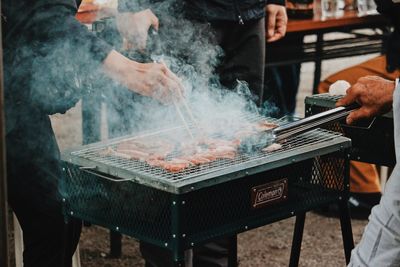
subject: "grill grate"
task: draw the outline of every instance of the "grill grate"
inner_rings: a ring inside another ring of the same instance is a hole
[[[137,160],[130,160],[108,155],[101,155],[100,152],[110,146],[115,146],[121,142],[131,140],[137,140],[144,137],[147,138],[159,138],[172,132],[184,131],[180,128],[175,128],[170,131],[166,131],[160,134],[154,134],[140,135],[143,137],[130,137],[104,143],[99,143],[88,148],[83,149],[71,152],[71,156],[85,159],[91,161],[95,167],[97,162],[113,168],[130,172],[134,175],[140,175],[162,181],[168,181],[169,183],[180,182],[210,173],[229,168],[239,165],[262,159],[266,164],[269,158],[284,155],[288,153],[298,151],[297,155],[305,152],[310,144],[319,144],[338,137],[340,134],[321,129],[317,129],[288,139],[281,143],[282,148],[272,152],[262,152],[261,150],[250,153],[240,153],[233,160],[222,159],[197,166],[190,167],[178,173],[172,173],[160,168],[151,166],[144,162]],[[267,119],[260,116],[246,117],[246,121],[255,122]],[[281,125],[285,122],[268,118],[267,120]]]

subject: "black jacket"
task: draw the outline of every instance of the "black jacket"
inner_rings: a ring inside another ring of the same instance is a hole
[[[375,0],[377,6],[377,10],[381,13],[389,17],[395,29],[389,38],[386,49],[387,67],[387,72],[392,72],[397,69],[400,69],[400,3],[395,3],[391,0]]]
[[[49,115],[56,113],[63,113],[75,105],[82,95],[87,93],[80,81],[92,76],[101,75],[97,71],[103,60],[112,49],[107,43],[97,38],[83,25],[76,20],[77,3],[73,0],[2,0],[2,11],[4,75],[6,118],[7,163],[9,191],[9,196],[11,203],[18,201],[30,201],[47,211],[57,205],[57,201],[50,201],[58,198],[59,180],[61,174],[59,162],[59,149],[50,122]]]
[[[96,70],[111,49],[107,43],[93,35],[87,28],[76,20],[77,5],[74,0],[40,0],[36,1],[26,0],[2,0],[2,7],[3,45],[4,49],[5,95],[13,109],[18,104],[22,104],[27,108],[40,110],[43,114],[49,115],[57,113],[63,113],[74,105],[84,92],[84,88],[79,86],[78,78],[82,79],[91,74],[91,70]]]
[[[285,2],[281,0],[187,0],[186,4],[191,13],[194,17],[207,19],[205,20],[210,21],[220,20],[225,21],[236,21],[240,22],[241,20],[246,21],[250,20],[259,19],[265,16],[265,8],[266,4],[279,4],[284,6]]]
[[[221,21],[229,21],[246,22],[246,21],[259,19],[265,17],[265,8],[266,4],[274,4],[285,5],[285,0],[179,0],[176,2],[180,2],[184,4],[184,9],[188,16],[197,19],[210,22]],[[136,11],[151,6],[150,2],[154,1],[144,0],[139,1],[135,0],[119,0],[119,11]]]

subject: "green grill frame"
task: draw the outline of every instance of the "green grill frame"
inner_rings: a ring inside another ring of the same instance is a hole
[[[348,199],[349,179],[349,168],[348,153],[351,143],[349,139],[334,134],[331,140],[317,143],[306,148],[295,149],[286,153],[277,153],[278,156],[267,162],[233,167],[222,174],[214,172],[214,177],[205,176],[203,181],[199,178],[193,179],[191,187],[189,181],[168,186],[144,182],[145,180],[131,179],[109,175],[114,171],[106,172],[92,169],[93,162],[89,163],[76,156],[71,157],[71,151],[63,153],[63,175],[62,191],[64,206],[64,213],[66,217],[72,216],[94,224],[102,226],[171,251],[177,266],[182,266],[185,250],[220,237],[230,236],[315,209],[331,203],[337,203]],[[251,190],[255,187],[277,181],[286,179],[288,183],[287,199],[258,209],[253,209],[251,205]]]

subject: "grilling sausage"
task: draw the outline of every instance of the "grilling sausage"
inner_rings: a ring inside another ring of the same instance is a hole
[[[209,138],[203,137],[186,143],[182,143],[178,146],[170,140],[161,138],[156,140],[147,138],[123,141],[118,144],[115,150],[110,147],[98,153],[103,156],[114,156],[130,160],[135,160],[144,161],[152,167],[158,167],[170,172],[180,172],[190,167],[212,162],[218,159],[234,159],[238,153],[238,147],[244,138],[248,138],[277,127],[279,125],[265,121],[247,124],[239,131],[235,135],[235,139]],[[261,150],[265,152],[272,152],[281,149],[282,146],[278,144],[274,144]],[[166,160],[167,156],[171,155],[172,151],[180,155],[172,159]]]
[[[145,161],[148,157],[149,159],[150,154],[149,154],[145,152],[131,149],[127,150],[125,150],[119,149],[121,150],[117,150],[116,153],[125,154],[130,156],[132,160],[133,159],[139,160],[141,161]]]
[[[133,157],[128,154],[118,152],[114,150],[110,147],[108,147],[108,148],[100,152],[100,155],[105,156],[113,156],[130,160],[133,159],[131,158]]]
[[[186,159],[191,162],[191,163],[195,165],[199,165],[211,162],[212,161],[198,154],[196,154],[191,156],[190,156],[186,158],[184,159]]]

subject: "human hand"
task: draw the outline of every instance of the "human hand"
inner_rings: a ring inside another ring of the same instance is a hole
[[[129,12],[119,13],[117,17],[117,27],[119,31],[126,41],[126,48],[130,49],[145,50],[148,36],[148,31],[152,25],[157,31],[159,27],[159,20],[150,9],[147,9],[142,11],[134,13]]]
[[[112,78],[125,86],[132,91],[142,95],[151,97],[163,103],[168,104],[175,100],[182,99],[185,94],[183,86],[180,79],[163,63],[145,63],[147,64],[140,63],[130,60],[114,50],[112,50],[103,63],[103,68],[106,74],[107,74]]]
[[[175,101],[180,101],[183,97],[185,93],[184,88],[180,80],[162,61],[161,63],[136,63],[136,70],[137,74],[135,79],[132,81],[137,85],[132,85],[133,88],[139,88],[141,89],[137,92],[143,95],[151,97],[163,103],[168,104]]]
[[[336,106],[346,106],[356,102],[361,105],[361,108],[351,112],[346,119],[346,123],[351,124],[358,120],[365,118],[370,118],[387,112],[391,110],[393,99],[393,94],[395,87],[395,82],[376,76],[366,76],[358,79],[357,83],[348,89],[346,96],[339,100],[336,104]]]
[[[267,20],[267,42],[273,42],[278,40],[284,37],[286,33],[287,22],[288,20],[286,12],[286,8],[283,6],[273,4],[269,4],[266,8],[268,22]]]

